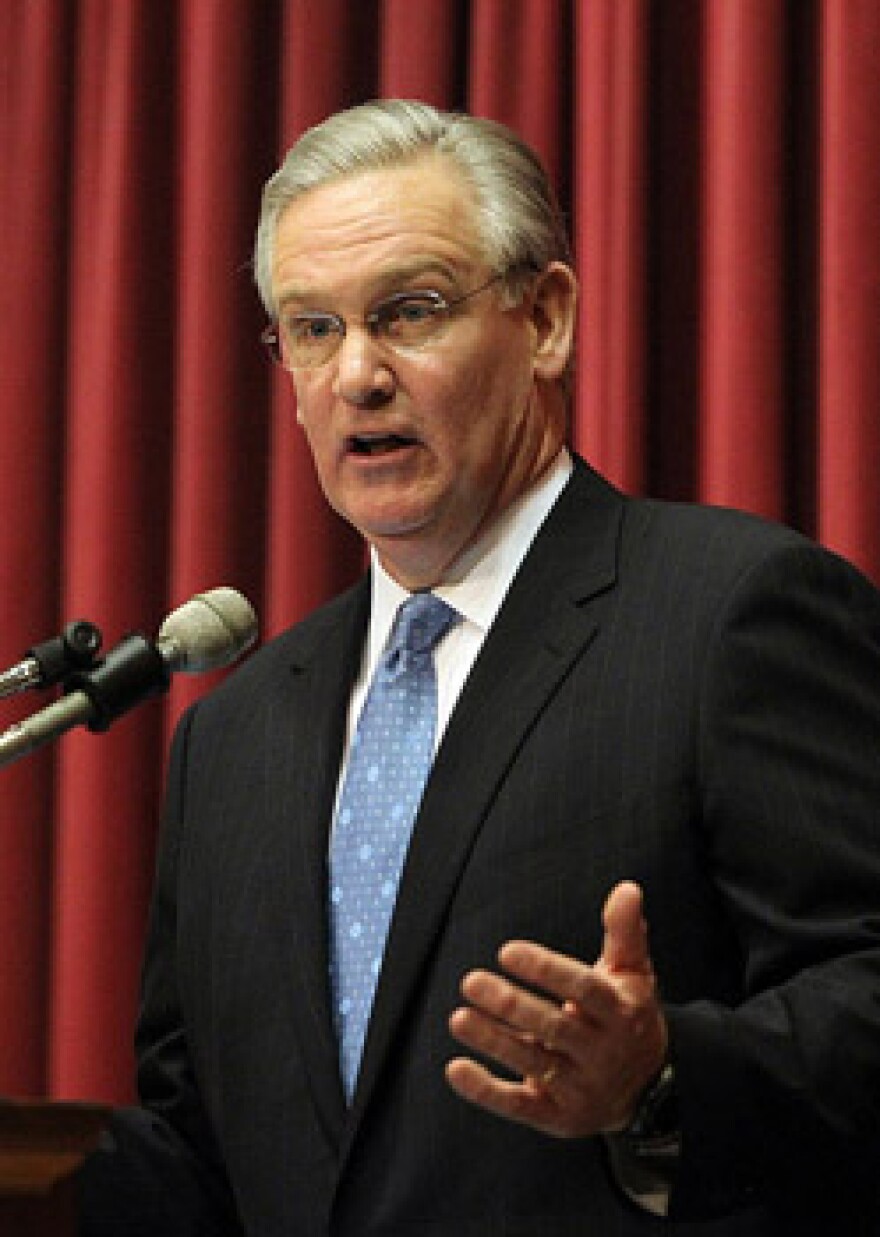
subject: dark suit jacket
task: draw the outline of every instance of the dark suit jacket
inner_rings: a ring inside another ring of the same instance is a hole
[[[324,863],[348,698],[369,618],[366,580],[266,647],[183,720],[174,744],[163,845],[147,954],[138,1044],[143,1111],[118,1114],[108,1146],[84,1176],[85,1233],[247,1234],[251,1237],[626,1237],[655,1232],[730,1235],[880,1232],[870,1214],[880,1120],[880,599],[855,571],[792,532],[732,513],[625,499],[581,464],[528,554],[466,684],[436,759],[412,838],[352,1110],[343,1105],[328,995]],[[632,1205],[612,1180],[603,1140],[559,1141],[486,1115],[460,1101],[444,1083],[444,1063],[457,1052],[446,1028],[465,971],[492,962],[505,939],[527,937],[590,961],[601,949],[600,908],[611,886],[626,877],[643,884],[655,965],[669,1016],[681,1098],[682,1160],[670,1222],[654,1219]]]

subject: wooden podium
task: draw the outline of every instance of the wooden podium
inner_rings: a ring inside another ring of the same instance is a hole
[[[0,1237],[74,1237],[76,1230],[76,1171],[90,1151],[95,1148],[109,1113],[107,1108],[87,1104],[0,1100]]]

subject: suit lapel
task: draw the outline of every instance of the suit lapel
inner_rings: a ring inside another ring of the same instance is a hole
[[[343,1153],[350,1145],[392,1046],[393,1038],[436,938],[482,822],[522,742],[575,661],[591,643],[598,626],[590,600],[614,584],[622,505],[620,496],[580,465],[528,554],[474,666],[451,719],[429,779],[412,838],[388,942]],[[479,735],[481,756],[478,769],[470,756]]]
[[[303,628],[295,629],[288,656],[290,665],[279,677],[267,725],[267,784],[271,789],[270,812],[281,843],[279,852],[284,858],[277,889],[286,904],[281,911],[292,932],[291,958],[294,971],[292,1013],[318,1113],[332,1144],[336,1145],[345,1114],[329,995],[325,887],[328,834],[344,735],[347,704],[353,678],[357,674],[368,613],[369,587],[366,580]]]

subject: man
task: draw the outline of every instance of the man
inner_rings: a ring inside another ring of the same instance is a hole
[[[660,1231],[733,1235],[878,1232],[873,1189],[880,1127],[880,598],[853,569],[791,532],[739,514],[625,499],[564,448],[576,286],[559,214],[535,157],[500,126],[394,101],[336,115],[301,138],[264,192],[256,276],[274,325],[265,337],[293,378],[299,419],[327,499],[370,543],[371,572],[359,585],[262,650],[183,720],[175,740],[138,1035],[141,1110],[122,1114],[84,1176],[84,1231],[176,1234],[605,1237]],[[384,730],[373,766],[359,770],[391,664],[382,653],[415,598],[444,612],[420,653],[432,766],[399,846],[403,870],[377,875],[364,800],[388,775],[410,794],[409,738]],[[349,949],[372,932],[375,960],[366,991],[348,988]],[[352,842],[367,893],[356,924],[347,919]],[[368,917],[389,902],[380,928]]]

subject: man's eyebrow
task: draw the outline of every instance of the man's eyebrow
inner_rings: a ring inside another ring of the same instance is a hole
[[[412,262],[394,266],[376,274],[371,281],[371,288],[365,300],[368,305],[388,295],[392,295],[409,281],[429,276],[437,276],[446,281],[455,282],[456,273],[449,263],[436,259],[420,259]],[[303,308],[318,308],[333,301],[333,296],[318,289],[290,286],[283,291],[278,299],[278,309],[287,308],[293,305]]]
[[[438,259],[424,259],[396,266],[383,274],[379,281],[380,286],[386,286],[393,290],[395,286],[413,279],[420,278],[429,275],[436,275],[447,280],[455,280],[456,273],[449,263]]]

